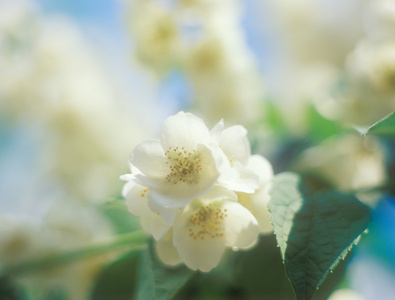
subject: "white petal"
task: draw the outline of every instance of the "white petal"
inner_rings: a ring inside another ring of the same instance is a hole
[[[251,153],[249,141],[247,135],[247,130],[243,126],[239,125],[235,125],[225,129],[222,134],[220,141],[220,145],[226,155],[230,161],[239,161],[244,165],[246,164]]]
[[[132,175],[141,174],[141,171],[135,166],[131,163],[129,161],[129,165]]]
[[[221,175],[218,181],[221,185],[231,190],[238,192],[250,193],[254,193],[257,188],[259,188],[259,180],[257,175],[251,171],[245,168],[233,168],[228,165],[227,169],[223,164],[221,171]]]
[[[125,203],[127,206],[129,212],[134,215],[140,216],[148,212],[149,208],[147,202],[147,194],[146,187],[140,185],[132,181],[129,181],[124,185],[122,193],[125,199]]]
[[[136,146],[130,156],[130,163],[141,171],[142,174],[153,179],[163,180],[166,176],[169,171],[167,164],[166,166],[167,159],[164,152],[162,147],[159,141],[155,140],[146,140]],[[136,177],[140,176],[138,174]]]
[[[217,165],[212,152],[212,149],[205,145],[199,144],[196,151],[201,154],[200,159],[201,170],[199,171],[197,181],[195,182],[185,182],[179,181],[175,184],[172,182],[167,182],[163,188],[156,188],[151,190],[151,195],[154,201],[165,207],[180,207],[184,206],[194,199],[205,193],[212,188],[219,176]]]
[[[120,180],[126,181],[130,181],[134,179],[135,176],[132,174],[125,174],[120,176]]]
[[[207,272],[217,266],[220,261],[225,248],[225,243],[224,236],[218,236],[213,238],[210,236],[204,235],[201,237],[194,237],[190,235],[190,229],[194,226],[191,222],[191,218],[199,209],[201,205],[193,205],[191,204],[185,208],[181,215],[177,218],[174,227],[174,236],[173,241],[174,245],[177,249],[179,255],[183,262],[190,268],[194,270],[198,269],[204,272]]]
[[[247,168],[256,174],[259,178],[260,184],[269,180],[273,177],[273,169],[271,164],[267,159],[260,155],[252,155],[249,159],[247,164]]]
[[[224,129],[224,121],[222,118],[212,129],[210,132],[211,137],[212,139],[215,144],[219,144],[220,138]]]
[[[204,202],[212,202],[218,200],[224,200],[224,199],[228,200],[237,201],[238,197],[236,193],[224,187],[219,185],[215,185],[215,186],[206,193],[205,193],[201,199]]]
[[[163,219],[160,215],[159,213],[155,213],[151,211],[148,212],[140,217],[140,223],[143,229],[147,232],[153,235],[154,239],[158,240],[168,231],[170,227]]]
[[[159,240],[155,243],[155,249],[158,256],[160,260],[164,263],[168,265],[174,266],[179,264],[183,262],[182,261],[178,254],[177,249],[174,247],[173,242],[173,230],[169,229],[165,235]]]
[[[148,205],[150,209],[154,212],[160,213],[160,214],[164,220],[168,225],[172,226],[179,210],[180,209],[176,207],[174,208],[169,208],[158,205],[154,200],[153,202],[152,197],[149,197],[148,200]]]
[[[271,215],[269,211],[267,206],[270,199],[269,191],[270,187],[270,184],[266,184],[263,188],[259,189],[256,193],[250,196],[251,200],[250,202],[251,210],[253,214],[257,220],[259,228],[260,233],[264,234],[268,234],[273,232],[273,226],[270,221]]]
[[[226,245],[230,247],[234,247],[244,249],[248,248],[255,244],[257,240],[259,232],[257,222],[255,218],[251,213],[251,212],[244,207],[240,203],[228,201],[223,205],[223,209],[226,209],[227,216],[224,220],[225,235],[226,241]]]
[[[208,129],[202,120],[194,115],[190,113],[186,113],[181,111],[177,114],[166,119],[163,124],[162,128],[161,139],[162,146],[165,151],[172,147],[172,148],[177,147],[181,148],[184,147],[187,151],[191,151],[196,148],[196,145],[202,143],[210,143],[210,134]]]

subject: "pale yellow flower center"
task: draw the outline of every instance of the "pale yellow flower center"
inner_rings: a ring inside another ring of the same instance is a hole
[[[183,146],[180,150],[179,147],[172,149],[171,146],[165,153],[168,160],[165,164],[168,164],[170,169],[170,173],[166,176],[166,180],[170,183],[178,184],[178,182],[197,183],[199,178],[199,173],[202,169],[201,164],[201,154],[196,152],[195,149],[191,152],[186,151]]]
[[[215,208],[210,204],[209,205],[203,206],[196,212],[193,215],[190,219],[189,236],[195,240],[199,239],[212,238],[223,237],[224,231],[223,221],[227,216],[227,209]]]

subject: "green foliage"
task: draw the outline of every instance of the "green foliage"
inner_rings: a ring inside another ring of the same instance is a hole
[[[382,119],[370,126],[364,134],[366,136],[367,134],[382,135],[395,135],[395,112],[393,112],[388,115]]]
[[[325,118],[320,114],[316,110],[313,106],[309,106],[307,112],[307,118],[309,131],[308,134],[310,139],[315,142],[320,142],[336,134],[341,133],[342,129],[339,124],[331,120]]]
[[[288,126],[285,121],[283,116],[282,115],[280,109],[272,102],[274,101],[267,101],[266,100],[264,109],[265,113],[265,121],[270,128],[278,134],[282,135],[286,135],[288,131]]]
[[[21,300],[26,299],[26,298],[22,296],[22,295],[8,278],[2,277],[0,279],[0,299],[5,300]]]
[[[143,251],[139,261],[139,275],[136,294],[136,299],[147,300],[145,299],[162,300],[171,299],[176,293],[188,280],[193,273],[194,272],[183,265],[179,267],[167,267],[159,261],[154,252],[152,242],[150,247],[144,251]]]
[[[369,209],[359,201],[355,196],[325,189],[317,191],[310,185],[302,180],[299,175],[292,173],[281,173],[274,178],[269,207],[272,214],[272,221],[278,244],[280,246],[282,258],[285,264],[286,272],[291,282],[297,299],[311,299],[316,290],[330,271],[334,269],[340,260],[344,258],[360,235],[366,228],[370,220]]]
[[[247,251],[240,251],[235,253],[232,264],[233,274],[233,280],[236,287],[242,289],[244,299],[274,299],[281,300],[292,299],[293,294],[291,286],[284,271],[281,256],[278,250],[276,240],[274,235],[261,236],[258,243],[254,248]]]
[[[109,220],[113,226],[116,233],[121,234],[131,232],[136,230],[140,228],[138,218],[129,213],[126,207],[125,203],[122,199],[118,199],[106,203],[101,206],[100,209]]]
[[[90,300],[105,300],[109,299],[124,300],[129,300],[133,299],[133,295],[135,290],[136,274],[137,256],[141,251],[134,250],[121,257],[109,265],[103,270],[97,279],[94,288],[93,288]]]

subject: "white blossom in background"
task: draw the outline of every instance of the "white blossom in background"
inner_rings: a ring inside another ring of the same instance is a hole
[[[140,0],[138,1],[129,1],[128,12],[128,25],[131,35],[131,40],[134,57],[148,69],[159,75],[159,81],[172,71],[176,70],[186,77],[193,91],[191,99],[191,109],[205,115],[208,121],[213,122],[225,117],[230,123],[248,122],[252,123],[261,117],[260,102],[263,97],[263,81],[257,69],[255,59],[248,47],[245,35],[241,27],[242,13],[239,3],[233,0],[213,1],[198,0],[194,1],[179,0],[175,1]]]
[[[140,222],[143,229],[154,237],[159,258],[166,264],[175,265],[182,262],[192,269],[207,272],[219,264],[226,247],[234,250],[251,248],[256,243],[259,233],[268,233],[272,232],[267,204],[269,200],[268,190],[273,173],[270,163],[264,158],[258,155],[251,155],[250,144],[247,137],[247,131],[242,125],[234,125],[225,129],[222,119],[210,132],[201,119],[190,113],[180,112],[164,121],[160,140],[147,140],[136,146],[130,157],[130,166],[132,173],[123,175],[121,179],[127,181],[122,193],[125,198],[129,212],[140,217]]]
[[[318,146],[305,150],[295,165],[296,170],[301,171],[309,171],[322,177],[332,183],[334,187],[342,191],[354,191],[372,188],[385,184],[387,179],[386,168],[387,156],[383,146],[375,137],[364,138],[357,134],[348,134],[341,136],[336,136],[328,139]],[[372,207],[376,204],[376,197],[361,200]]]
[[[103,215],[92,206],[84,205],[72,199],[61,200],[52,208],[42,223],[29,223],[14,216],[0,215],[0,221],[2,225],[0,231],[0,271],[5,267],[43,257],[43,255],[55,254],[77,249],[89,242],[96,241],[114,234],[113,229]],[[44,268],[38,272],[16,274],[13,278],[19,287],[28,293],[32,292],[35,297],[48,295],[51,290],[61,291],[71,299],[87,299],[90,294],[92,286],[102,267],[114,259],[117,255],[107,253],[82,259],[71,263],[54,266],[50,268]]]
[[[368,7],[365,16],[365,29],[366,37],[371,40],[378,42],[394,39],[395,21],[395,2],[391,0],[368,0]]]
[[[42,14],[30,0],[0,1],[0,107],[3,122],[7,122],[16,128],[29,122],[29,127],[34,128],[41,139],[37,142],[40,148],[39,160],[44,174],[56,182],[65,193],[85,201],[104,202],[107,195],[120,189],[119,183],[116,179],[124,164],[125,149],[135,146],[140,133],[144,131],[120,104],[119,98],[111,84],[111,79],[95,58],[96,54],[79,31],[75,24],[65,17],[50,17]]]
[[[355,49],[349,54],[342,74],[340,80],[343,87],[338,89],[331,95],[325,99],[316,99],[316,105],[321,114],[332,119],[337,119],[349,125],[368,126],[381,119],[395,109],[395,98],[394,94],[395,88],[395,39],[379,43],[371,40],[364,39],[356,45]]]
[[[338,120],[349,125],[368,126],[381,119],[395,109],[394,85],[395,71],[395,38],[393,34],[395,27],[395,5],[393,1],[380,0],[378,1],[366,1],[362,21],[364,25],[363,34],[358,41],[354,43],[354,48],[350,50],[338,75],[333,82],[332,87],[326,98],[316,99],[315,104],[320,113],[327,118]]]
[[[262,3],[260,9],[267,8],[274,17],[272,26],[274,27],[275,32],[280,44],[283,51],[292,58],[291,65],[295,62],[301,66],[310,66],[315,63],[326,62],[339,66],[341,66],[345,56],[351,51],[358,40],[363,34],[363,20],[366,7],[366,0],[335,0],[331,1],[325,0],[297,0],[290,2],[286,0],[269,0]]]
[[[176,64],[179,57],[182,45],[179,33],[177,21],[171,11],[151,0],[137,0],[131,2],[128,8],[129,13],[128,22],[128,28],[135,39],[133,43],[135,57],[145,64],[160,76],[169,71],[173,64]]]
[[[329,297],[328,300],[366,300],[366,298],[360,294],[360,293],[355,290],[347,288],[342,288],[344,289],[339,289],[334,291]]]

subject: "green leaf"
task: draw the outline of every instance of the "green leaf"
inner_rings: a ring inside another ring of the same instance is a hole
[[[129,300],[133,299],[134,291],[135,291],[136,277],[137,255],[141,252],[137,250],[128,253],[106,267],[102,271],[97,279],[92,291],[90,300],[105,300],[109,299],[124,300]]]
[[[367,134],[382,135],[395,135],[395,112],[393,112],[388,115],[382,119],[370,126],[364,134],[366,136]]]
[[[171,299],[176,293],[189,279],[193,272],[185,266],[175,267],[167,267],[159,261],[154,252],[152,242],[150,247],[142,253],[139,263],[139,274],[138,287],[136,295],[136,299],[147,300],[145,299],[160,300]]]
[[[370,219],[369,208],[359,202],[355,196],[329,190],[323,190],[317,191],[311,188],[299,175],[292,173],[282,173],[274,177],[269,208],[272,214],[271,219],[284,263],[287,275],[291,282],[297,299],[311,299],[316,290],[330,271],[334,269],[341,259],[344,259],[362,232],[366,229]]]
[[[268,100],[265,104],[264,110],[265,112],[265,121],[270,128],[275,131],[276,134],[285,135],[289,130],[288,131],[288,126],[284,119],[284,118],[281,113],[279,108],[275,105],[274,101],[272,101]]]
[[[308,125],[309,131],[309,136],[312,140],[316,142],[320,142],[342,131],[342,129],[339,124],[331,120],[324,118],[321,114],[320,115],[312,105],[307,108],[307,116],[309,127]]]
[[[101,206],[100,205],[100,209],[113,225],[115,231],[120,234],[131,232],[140,229],[138,218],[128,212],[126,205],[124,201],[120,199],[117,200],[114,200],[106,203]]]

